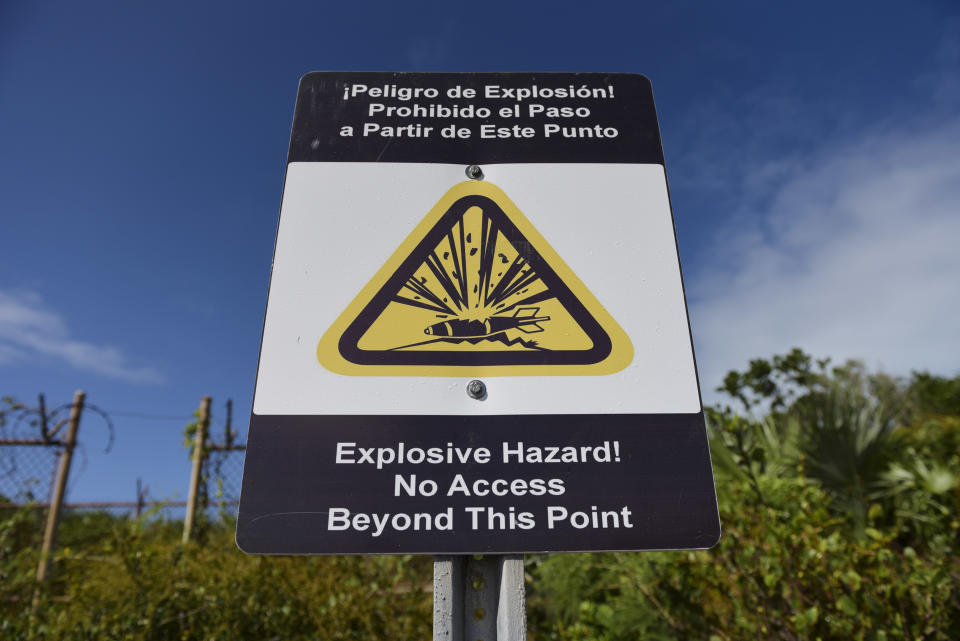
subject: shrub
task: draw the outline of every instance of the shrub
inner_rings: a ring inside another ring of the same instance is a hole
[[[956,555],[957,523],[952,526],[953,540],[943,538],[924,554],[895,545],[896,534],[867,527],[864,540],[852,537],[846,520],[827,509],[827,496],[815,485],[796,479],[762,481],[767,504],[761,504],[752,488],[741,482],[728,488],[720,509],[725,532],[719,545],[711,551],[554,556],[534,561],[531,617],[547,639],[675,639],[955,639],[960,638],[960,563]]]
[[[431,622],[430,599],[424,588],[430,583],[430,560],[423,557],[250,557],[236,550],[230,525],[208,528],[204,545],[180,545],[178,530],[162,522],[111,517],[111,531],[99,541],[85,540],[81,548],[62,546],[57,554],[54,578],[37,591],[33,608],[36,548],[21,549],[4,558],[4,570],[7,574],[0,589],[0,639],[145,639],[149,640],[218,639],[380,639],[428,638]],[[27,519],[19,514],[0,524],[0,534],[22,530]],[[62,543],[80,539],[72,523],[65,524]],[[102,533],[103,517],[92,519]]]

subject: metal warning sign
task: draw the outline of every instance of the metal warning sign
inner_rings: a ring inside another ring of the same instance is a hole
[[[240,548],[253,553],[493,553],[710,547],[719,535],[716,501],[660,140],[649,81],[631,74],[499,74],[311,73],[302,79],[298,94],[255,390],[237,531]]]
[[[466,181],[449,190],[325,334],[318,345],[318,361],[333,372],[356,375],[458,376],[603,375],[623,369],[633,360],[630,339],[501,189],[486,181]]]

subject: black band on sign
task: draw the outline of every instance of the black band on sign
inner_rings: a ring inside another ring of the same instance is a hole
[[[664,164],[663,154],[650,81],[640,74],[612,73],[424,73],[402,72],[310,72],[301,78],[287,162],[385,162],[475,164],[508,163],[625,163]],[[451,126],[471,131],[467,138],[443,136],[440,131]],[[485,110],[486,117],[445,116],[464,109]],[[398,96],[400,90],[411,93],[430,89],[430,96]],[[354,86],[367,87],[364,93],[348,96]],[[577,108],[589,110],[588,116],[570,115]],[[567,110],[563,116],[549,116],[550,109]],[[384,110],[371,112],[371,103],[379,104]],[[544,128],[557,127],[548,137]],[[386,109],[403,109],[402,116]],[[532,136],[519,135],[525,128]]]

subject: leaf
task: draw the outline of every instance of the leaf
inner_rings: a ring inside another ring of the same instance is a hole
[[[857,612],[857,605],[849,595],[842,595],[837,601],[836,606],[838,610],[850,616],[854,616]]]
[[[848,569],[842,576],[842,581],[851,588],[855,592],[860,590],[862,580],[860,575],[854,569]]]

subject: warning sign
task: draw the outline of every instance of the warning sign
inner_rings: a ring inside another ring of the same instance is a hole
[[[237,527],[237,543],[246,552],[274,554],[489,554],[711,547],[720,536],[716,498],[662,150],[650,82],[634,74],[323,73],[305,75],[297,95],[255,386]]]
[[[356,375],[464,376],[543,375],[599,375],[617,372],[629,364],[633,355],[630,339],[501,189],[487,181],[467,181],[449,190],[320,340],[317,353],[321,365],[337,373]]]

